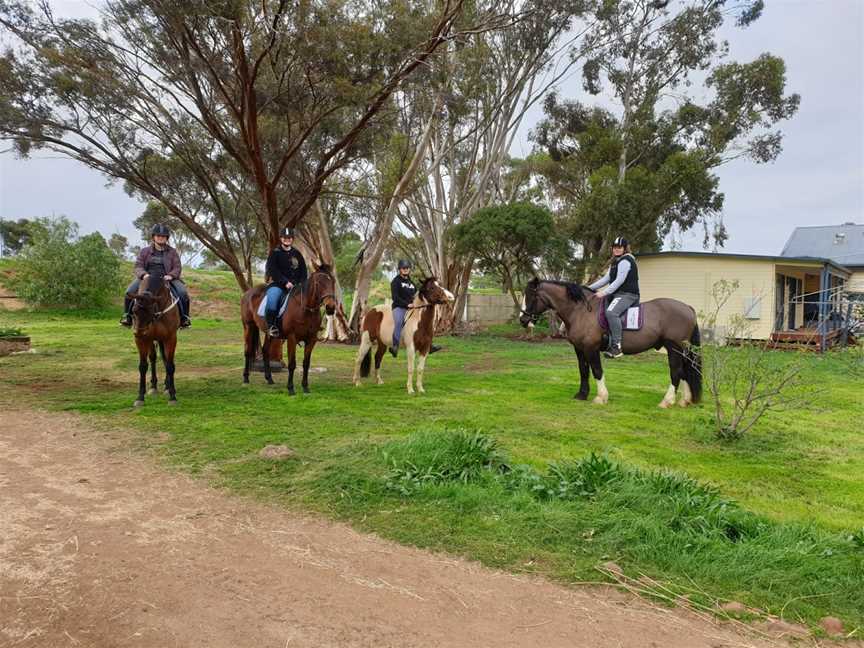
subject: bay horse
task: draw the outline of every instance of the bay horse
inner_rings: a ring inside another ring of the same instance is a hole
[[[290,395],[295,395],[294,372],[296,368],[296,347],[300,341],[304,344],[302,387],[304,393],[309,393],[308,376],[312,352],[317,342],[322,320],[320,309],[323,305],[327,315],[334,315],[336,308],[335,281],[328,265],[322,265],[310,275],[308,279],[293,290],[284,312],[280,317],[281,338],[270,338],[265,320],[257,313],[268,286],[262,284],[247,290],[241,298],[241,320],[243,324],[245,360],[243,383],[249,384],[249,373],[259,347],[260,335],[265,334],[262,349],[266,384],[274,384],[270,364],[270,351],[274,345],[281,345],[284,340],[287,344],[289,361],[287,390]]]
[[[414,393],[413,382],[415,355],[419,356],[417,363],[417,391],[424,394],[423,379],[426,359],[431,349],[434,332],[434,309],[436,305],[455,300],[454,294],[439,285],[436,277],[429,277],[423,280],[406,315],[400,340],[400,347],[405,346],[407,355],[407,390],[410,395]],[[375,371],[377,384],[383,384],[380,372],[380,365],[383,357],[393,340],[394,322],[391,307],[381,305],[373,308],[366,313],[363,320],[360,346],[356,357],[353,381],[355,386],[360,386],[360,377],[368,377],[370,372],[372,347],[377,341],[375,357]]]
[[[622,349],[625,354],[636,354],[651,349],[665,348],[667,352],[671,383],[659,406],[665,409],[675,404],[676,394],[680,384],[681,398],[679,404],[683,407],[700,402],[702,390],[701,357],[699,352],[700,334],[694,309],[685,303],[673,299],[659,298],[642,303],[644,323],[640,330],[627,330],[623,332]],[[552,309],[566,325],[568,339],[577,354],[580,372],[580,389],[574,398],[585,401],[589,393],[589,366],[597,383],[597,395],[593,402],[604,405],[608,399],[600,353],[605,331],[600,324],[595,310],[604,306],[590,288],[573,283],[533,278],[527,285],[525,292],[525,305],[519,322],[525,327],[536,322],[544,312]]]
[[[144,405],[148,364],[148,357],[151,370],[151,382],[150,395],[158,394],[156,367],[156,346],[158,345],[161,357],[165,366],[165,374],[164,386],[169,395],[169,405],[176,405],[176,391],[174,381],[175,368],[174,359],[177,341],[177,333],[180,327],[180,317],[177,298],[171,293],[168,283],[161,273],[150,273],[148,277],[141,281],[137,294],[126,295],[133,301],[132,314],[132,329],[139,356],[139,394],[133,406],[138,407]]]

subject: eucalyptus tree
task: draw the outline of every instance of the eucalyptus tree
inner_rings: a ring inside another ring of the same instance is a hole
[[[229,230],[238,205],[254,214],[268,240],[275,245],[280,226],[296,226],[316,201],[325,183],[336,171],[363,156],[369,132],[376,129],[393,93],[451,37],[464,0],[442,0],[433,3],[404,0],[314,0],[307,2],[232,0],[107,0],[99,21],[56,18],[47,0],[34,5],[20,0],[0,0],[0,39],[9,44],[0,61],[0,139],[11,140],[21,156],[45,148],[77,160],[123,183],[133,193],[158,202],[231,269],[241,287],[248,287],[248,272]]]
[[[614,101],[614,111],[549,96],[545,105],[545,117],[531,135],[540,147],[535,162],[569,219],[574,240],[581,246],[583,265],[589,275],[606,261],[610,239],[624,230],[639,250],[657,250],[672,227],[686,230],[702,223],[707,237],[722,245],[726,233],[718,219],[724,202],[715,168],[735,158],[747,157],[758,164],[774,160],[782,150],[782,137],[776,125],[795,114],[801,97],[787,93],[784,60],[766,53],[747,63],[726,61],[730,47],[720,36],[720,27],[731,17],[743,29],[761,16],[762,0],[733,3],[722,0],[684,0],[671,3],[654,0],[602,0],[594,10],[595,21],[583,40],[583,80],[586,91]]]

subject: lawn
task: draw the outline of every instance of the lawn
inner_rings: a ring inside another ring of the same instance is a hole
[[[768,414],[761,425],[736,444],[714,440],[707,407],[657,409],[669,380],[664,355],[651,353],[606,364],[610,403],[605,407],[573,400],[579,382],[575,355],[564,342],[534,343],[509,338],[515,330],[500,326],[493,334],[440,340],[445,349],[427,362],[425,396],[405,394],[405,358],[384,357],[384,385],[351,386],[355,347],[322,344],[314,352],[310,395],[287,396],[284,374],[276,374],[277,386],[267,387],[259,373],[243,388],[240,326],[226,308],[224,318],[196,319],[193,329],[182,333],[176,360],[179,407],[169,408],[163,397],[152,398],[138,411],[131,407],[137,391],[137,358],[129,331],[116,326],[116,313],[0,312],[0,326],[22,326],[32,337],[37,353],[0,358],[0,401],[76,411],[106,424],[134,429],[143,447],[154,450],[167,464],[239,492],[252,493],[293,508],[317,511],[402,542],[457,553],[514,571],[539,573],[564,582],[603,580],[596,565],[613,559],[631,576],[647,575],[701,605],[732,598],[764,611],[813,624],[826,613],[842,617],[850,629],[864,624],[864,412],[861,379],[849,376],[849,360],[836,354],[807,356],[808,376],[826,388],[812,409]],[[299,458],[277,463],[256,457],[259,449],[270,443],[288,444]],[[486,454],[462,472],[446,470],[467,456],[453,440],[476,442]],[[220,294],[231,289],[215,277],[209,291]],[[779,353],[771,360],[781,365],[792,357]]]

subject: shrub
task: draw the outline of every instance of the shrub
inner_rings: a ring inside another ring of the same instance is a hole
[[[11,327],[7,328],[0,328],[0,338],[4,338],[21,337],[25,335],[23,331],[18,328]]]
[[[405,440],[388,445],[385,449],[385,457],[391,467],[387,482],[388,488],[407,494],[425,485],[453,482],[467,483],[478,479],[483,473],[509,471],[506,455],[499,448],[496,440],[478,432],[459,429],[454,431],[447,430],[415,433]]]
[[[38,231],[29,245],[23,249],[19,257],[18,271],[12,281],[12,286],[21,298],[33,305],[61,306],[80,309],[106,307],[122,289],[121,262],[98,233],[79,237],[77,225],[64,218],[52,221],[42,220],[45,231]]]

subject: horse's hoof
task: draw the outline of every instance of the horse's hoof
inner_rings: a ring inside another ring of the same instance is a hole
[[[272,379],[268,379],[266,382],[267,385],[274,385],[275,383]]]
[[[150,388],[152,389],[148,390],[148,395],[153,396],[157,396],[159,392],[158,391],[156,388]]]
[[[687,407],[691,404],[689,401],[683,399],[678,402],[678,406],[682,408],[686,408]]]
[[[140,407],[144,405],[144,400],[139,400],[141,399],[134,401],[134,407]]]
[[[294,396],[296,393],[295,389],[291,388],[288,388],[287,392],[289,396]]]
[[[598,396],[594,398],[592,402],[595,404],[599,405],[603,405],[607,404],[607,400],[602,398]]]
[[[667,401],[661,401],[663,402],[659,403],[658,407],[663,409],[667,409],[673,405]]]
[[[309,388],[307,387],[303,387],[303,392],[304,394],[308,394],[311,393]]]
[[[420,394],[426,394],[425,389],[421,388],[418,387],[417,392]]]
[[[581,392],[574,395],[574,399],[583,401],[587,400],[588,396],[586,393],[581,393]]]
[[[170,399],[167,404],[170,406],[176,406],[178,403],[179,402],[175,399]]]
[[[243,387],[248,387],[250,386],[250,382],[248,380],[244,380],[242,384]]]

